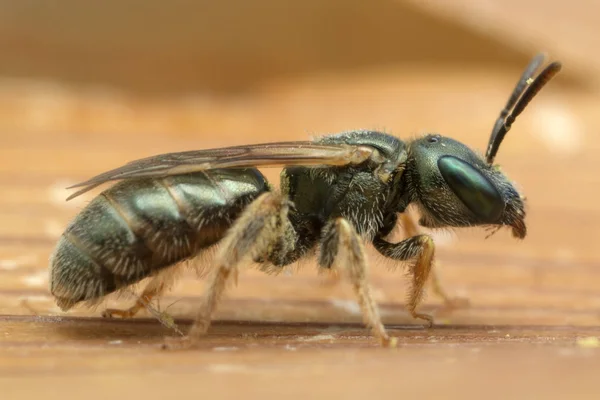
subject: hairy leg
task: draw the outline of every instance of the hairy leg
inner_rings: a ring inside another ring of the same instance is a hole
[[[295,241],[291,240],[282,242],[281,238],[289,235],[293,232],[288,219],[289,201],[279,194],[268,192],[261,195],[249,205],[231,227],[221,242],[215,258],[217,265],[208,283],[208,288],[194,323],[189,331],[187,336],[182,339],[169,339],[165,345],[168,348],[179,348],[193,346],[207,332],[212,318],[229,280],[237,277],[237,268],[240,263],[246,260],[262,259],[272,252],[276,246],[280,252],[292,252]],[[282,243],[289,248],[281,248]]]
[[[444,289],[436,270],[439,268],[439,261],[432,266],[430,273],[430,282],[433,293],[440,297],[444,302],[444,309],[449,310],[460,308],[464,308],[469,306],[469,301],[467,298],[455,297],[450,297]],[[402,227],[407,236],[411,237],[420,235],[421,233],[416,223],[412,217],[405,212],[400,215]]]
[[[427,235],[418,235],[406,239],[398,243],[390,243],[386,241],[380,236],[376,236],[373,242],[375,248],[383,255],[394,260],[403,261],[415,259],[415,261],[410,267],[410,271],[412,275],[412,284],[408,299],[407,308],[413,317],[426,320],[430,327],[433,323],[433,317],[427,314],[420,313],[416,312],[416,308],[422,299],[424,290],[424,286],[428,279],[432,267],[435,249],[433,240]]]
[[[396,341],[389,337],[382,323],[377,304],[373,298],[368,280],[368,269],[365,252],[362,240],[350,223],[345,218],[339,218],[330,222],[325,229],[321,245],[321,252],[319,258],[319,265],[323,268],[335,267],[339,270],[344,272],[352,284],[357,295],[365,324],[371,329],[375,337],[377,337],[383,346],[395,346]]]
[[[105,318],[112,318],[116,316],[123,318],[132,318],[142,309],[147,307],[154,298],[160,297],[161,294],[173,284],[176,273],[174,269],[179,267],[174,267],[160,272],[151,279],[146,286],[136,302],[132,307],[123,310],[119,309],[107,309],[103,311],[102,316]]]

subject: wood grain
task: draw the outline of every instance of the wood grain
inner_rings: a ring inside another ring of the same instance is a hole
[[[243,398],[278,397],[284,392],[289,398],[415,398],[564,398],[565,394],[581,399],[598,397],[597,373],[600,363],[600,250],[597,152],[600,147],[597,95],[575,91],[558,82],[549,86],[514,125],[497,159],[527,195],[529,236],[518,243],[505,230],[486,240],[483,231],[469,230],[435,234],[441,276],[448,292],[470,298],[471,308],[443,313],[438,299],[430,295],[421,309],[434,314],[439,325],[427,331],[405,313],[406,281],[402,270],[388,271],[370,250],[372,280],[385,323],[401,345],[395,350],[379,349],[362,327],[352,291],[346,284],[332,285],[317,275],[312,261],[295,273],[269,277],[253,270],[244,271],[220,307],[215,324],[197,351],[165,352],[160,349],[164,336],[175,334],[146,313],[131,321],[99,319],[103,305],[95,310],[77,309],[65,315],[57,309],[48,293],[47,259],[58,237],[70,219],[95,195],[65,203],[67,185],[133,159],[162,152],[285,139],[302,139],[314,134],[357,128],[385,129],[403,137],[436,130],[483,150],[492,124],[517,77],[467,68],[447,74],[406,68],[369,75],[357,74],[272,84],[242,98],[198,102],[192,107],[171,99],[147,100],[120,95],[110,98],[116,109],[99,108],[107,98],[93,92],[61,91],[62,104],[52,102],[55,91],[37,93],[53,107],[40,107],[34,115],[30,105],[12,108],[21,116],[23,129],[5,123],[0,143],[0,373],[3,398],[103,398],[107,396]],[[160,303],[184,330],[190,323],[205,283],[188,274]],[[133,299],[110,299],[109,306],[127,306]],[[34,128],[34,119],[47,120],[52,129]],[[278,170],[266,170],[269,177],[277,179]]]

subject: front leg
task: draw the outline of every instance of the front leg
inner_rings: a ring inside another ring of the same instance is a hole
[[[424,286],[428,279],[433,263],[435,248],[434,243],[431,237],[427,235],[420,235],[411,237],[395,244],[385,241],[381,236],[377,235],[373,241],[375,249],[383,255],[394,260],[403,261],[415,259],[416,261],[409,267],[412,274],[412,284],[407,307],[413,317],[426,320],[429,326],[433,326],[433,317],[427,314],[420,313],[416,312],[416,307],[422,299],[424,291]]]
[[[328,223],[324,230],[319,259],[319,267],[329,269],[333,266],[339,270],[344,271],[352,284],[358,297],[364,321],[383,346],[395,347],[396,340],[389,337],[382,323],[377,304],[373,298],[368,280],[366,256],[362,240],[348,220],[340,217]]]
[[[431,268],[430,275],[430,282],[432,291],[444,301],[444,309],[449,311],[455,309],[468,307],[470,303],[467,298],[459,297],[450,297],[444,289],[437,272],[436,267],[439,268],[439,261]],[[405,212],[401,214],[401,224],[406,235],[411,237],[419,235],[420,233],[418,226],[413,218]]]

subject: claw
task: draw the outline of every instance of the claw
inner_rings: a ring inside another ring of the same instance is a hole
[[[164,350],[171,351],[180,350],[184,350],[189,349],[194,347],[198,344],[198,340],[191,339],[190,336],[184,336],[182,337],[166,337],[161,347],[163,351]]]
[[[424,327],[429,328],[433,327],[434,323],[434,319],[431,315],[427,314],[421,313],[412,312],[412,314],[413,318],[420,319],[427,321],[427,325]]]
[[[104,318],[111,319],[117,316],[124,319],[129,318],[131,318],[136,314],[137,310],[136,308],[135,312],[131,309],[124,310],[116,309],[107,309],[102,312],[101,316]]]

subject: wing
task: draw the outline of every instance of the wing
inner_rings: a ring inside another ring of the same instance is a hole
[[[324,144],[308,141],[298,141],[294,142],[280,142],[238,146],[204,150],[169,153],[132,161],[118,168],[105,172],[86,181],[79,183],[68,188],[82,188],[70,196],[66,200],[74,198],[98,186],[110,181],[141,178],[146,177],[162,177],[220,168],[269,167],[279,167],[295,165],[314,166],[320,165],[337,166],[360,164],[378,153],[375,148],[363,145],[331,144]]]

